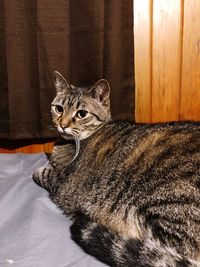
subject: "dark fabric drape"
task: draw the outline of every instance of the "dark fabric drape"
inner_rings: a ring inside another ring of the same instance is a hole
[[[55,95],[55,91],[52,81],[53,70],[57,70],[62,73],[68,81],[75,85],[87,85],[95,82],[102,77],[108,79],[111,85],[111,108],[113,118],[132,120],[134,115],[133,64],[133,0],[58,0],[54,1],[44,0],[1,0],[0,5],[0,139],[11,139],[42,138],[54,137],[57,131],[51,129],[50,103]]]

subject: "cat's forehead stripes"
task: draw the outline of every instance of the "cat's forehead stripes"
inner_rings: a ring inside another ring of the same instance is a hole
[[[80,104],[80,99],[78,99],[76,104],[76,108],[78,111],[78,107],[79,109],[81,102]]]
[[[73,95],[70,95],[67,99],[67,103],[66,103],[69,108],[72,107],[77,100],[77,97]]]
[[[80,106],[80,100],[83,94],[82,90],[79,88],[77,88],[73,90],[66,98],[66,104],[70,109],[73,105],[74,107],[76,102],[76,106],[77,108],[77,104],[78,102]]]
[[[69,94],[66,96],[65,101],[66,106],[69,108],[73,107],[77,109],[81,106],[82,106],[82,109],[86,104],[84,100],[84,92],[89,89],[85,88],[76,88],[76,90],[74,90]]]

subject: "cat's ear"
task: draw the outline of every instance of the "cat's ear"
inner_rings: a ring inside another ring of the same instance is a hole
[[[110,87],[108,80],[102,79],[98,81],[92,86],[92,87],[89,92],[90,92],[91,96],[100,102],[104,105],[110,104],[109,103]]]
[[[54,83],[58,94],[58,92],[60,92],[67,91],[71,89],[71,86],[70,85],[65,79],[58,71],[54,71]]]

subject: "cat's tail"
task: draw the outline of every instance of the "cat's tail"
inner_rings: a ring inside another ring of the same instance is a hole
[[[85,251],[99,260],[111,266],[116,267],[177,267],[199,267],[200,265],[198,262],[191,261],[183,257],[174,250],[165,246],[160,244],[160,242],[154,239],[149,237],[142,241],[137,239],[127,239],[125,236],[113,233],[107,229],[107,228],[92,221],[87,217],[83,215],[76,216],[75,220],[71,228],[72,239]]]

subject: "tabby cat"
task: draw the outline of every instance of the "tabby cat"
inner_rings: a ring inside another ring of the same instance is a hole
[[[71,228],[72,239],[81,246],[83,250],[110,266],[161,267],[173,267],[200,266],[200,122],[178,122],[158,124],[136,124],[124,121],[111,121],[109,96],[110,92],[109,83],[105,80],[100,80],[93,86],[89,88],[75,87],[67,83],[60,73],[55,72],[54,77],[57,94],[51,105],[53,121],[64,140],[63,144],[55,145],[48,166],[36,170],[33,176],[35,182],[49,191],[50,197],[73,221]]]

